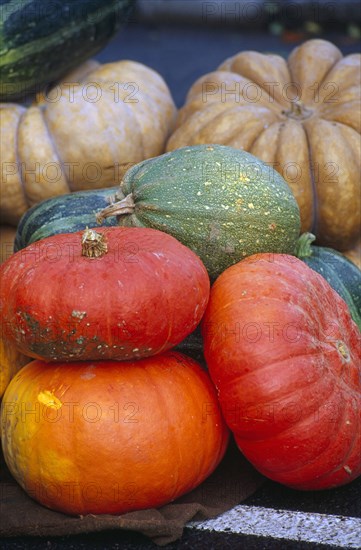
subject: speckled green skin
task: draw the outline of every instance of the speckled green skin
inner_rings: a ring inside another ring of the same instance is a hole
[[[182,148],[142,162],[128,170],[116,197],[120,201],[130,194],[135,204],[134,212],[118,216],[119,225],[152,227],[169,233],[196,252],[205,264],[211,278],[214,279],[229,266],[254,253],[267,252],[294,254],[300,231],[300,217],[298,205],[289,187],[281,176],[269,166],[248,152],[220,145],[200,145]]]

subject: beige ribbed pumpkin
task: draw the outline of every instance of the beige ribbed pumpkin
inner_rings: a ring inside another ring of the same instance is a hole
[[[361,271],[361,237],[357,242],[355,246],[351,249],[344,252],[344,255],[354,263]]]
[[[360,177],[360,123],[360,54],[353,54],[343,57],[339,49],[330,42],[316,39],[307,41],[292,51],[287,60],[277,55],[259,53],[254,51],[244,51],[228,59],[215,71],[199,78],[190,89],[185,104],[179,112],[177,126],[167,145],[168,151],[184,146],[206,143],[217,143],[247,150],[278,170],[289,184],[300,206],[303,231],[312,231],[320,244],[343,250],[351,247],[360,233],[361,200]]]
[[[112,186],[118,183],[127,167],[164,152],[166,141],[173,128],[176,115],[176,109],[170,92],[162,77],[152,69],[136,62],[122,61],[101,65],[90,61],[85,66],[71,73],[45,95],[38,98],[38,102],[28,107],[16,104],[4,103],[0,105],[2,174],[0,183],[1,201],[0,216],[3,223],[17,224],[21,216],[30,206],[48,198],[73,191]]]
[[[12,226],[8,225],[0,225],[0,264],[3,262],[13,253],[14,243],[16,232],[16,228]]]

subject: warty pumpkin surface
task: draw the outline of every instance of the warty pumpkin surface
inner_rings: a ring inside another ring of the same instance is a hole
[[[85,72],[77,70],[47,93],[40,96],[38,102],[28,108],[16,103],[0,103],[1,130],[0,135],[0,151],[3,169],[0,182],[1,202],[0,215],[4,223],[17,224],[22,214],[31,206],[47,198],[79,190],[108,187],[119,182],[125,169],[131,165],[164,152],[165,144],[173,126],[176,113],[176,109],[170,92],[162,77],[152,69],[139,63],[125,60],[102,65],[89,72],[91,64],[87,63]]]
[[[250,51],[244,51],[224,61],[216,70],[201,77],[191,86],[184,105],[179,112],[176,129],[167,143],[167,151],[185,146],[213,142],[247,150],[272,166],[282,174],[291,188],[300,206],[303,232],[310,231],[317,236],[317,244],[343,250],[351,248],[359,236],[361,221],[360,158],[361,106],[360,89],[360,54],[351,54],[344,57],[339,49],[328,41],[317,39],[307,41],[292,51],[287,60],[277,55]]]
[[[209,303],[202,322],[204,353],[211,377],[216,386],[224,417],[242,453],[264,475],[278,482],[299,490],[314,490],[330,488],[345,484],[357,478],[361,473],[361,333],[352,319],[346,304],[322,276],[295,257],[277,254],[258,254],[245,259],[224,271],[212,287]]]
[[[116,514],[163,505],[192,490],[211,474],[222,458],[227,446],[229,432],[224,423],[214,388],[207,373],[196,361],[179,353],[169,352],[155,357],[126,362],[105,361],[52,364],[34,360],[18,373],[7,388],[2,405],[2,444],[5,459],[13,476],[28,494],[47,507],[70,514]],[[27,415],[30,408],[36,412]]]
[[[12,255],[0,268],[0,321],[6,337],[25,355],[50,361],[62,361],[140,358],[162,352],[177,345],[199,325],[208,301],[210,284],[206,268],[195,253],[166,233],[148,228],[130,228],[110,227],[56,235],[43,239]]]

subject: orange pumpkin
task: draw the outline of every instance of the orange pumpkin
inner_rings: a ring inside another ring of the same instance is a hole
[[[244,51],[224,61],[217,70],[199,78],[189,90],[186,101],[178,116],[177,127],[167,143],[167,151],[181,147],[205,143],[216,143],[246,150],[268,163],[283,175],[293,192],[301,210],[302,232],[309,231],[316,235],[318,243],[342,251],[352,247],[359,235],[361,222],[360,161],[360,104],[360,55],[355,53],[344,57],[336,46],[324,40],[308,40],[293,51],[287,61],[280,56],[252,51]]]
[[[2,410],[2,442],[5,459],[12,474],[29,495],[47,507],[71,514],[105,513],[116,514],[163,505],[191,490],[209,476],[223,457],[228,441],[228,431],[222,418],[215,390],[207,373],[193,360],[179,353],[170,352],[159,356],[127,362],[102,361],[53,364],[36,361],[31,362],[14,377],[4,396]]]
[[[31,361],[31,359],[17,351],[13,344],[8,341],[3,334],[0,334],[0,400],[9,382],[19,369],[27,363]],[[13,227],[4,225],[0,227],[0,264],[12,255],[15,235],[17,230]]]

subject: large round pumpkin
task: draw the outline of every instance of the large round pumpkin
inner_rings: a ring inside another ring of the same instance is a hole
[[[180,110],[176,129],[167,144],[167,151],[184,146],[212,142],[245,149],[269,164],[281,173],[290,186],[300,206],[303,231],[313,231],[319,244],[342,250],[349,249],[359,236],[361,212],[360,167],[360,104],[360,55],[356,53],[343,57],[339,49],[330,42],[316,39],[305,42],[291,53],[287,61],[278,55],[244,51],[228,59],[214,71],[199,78],[189,90],[184,107]]]
[[[131,165],[164,152],[166,140],[173,126],[176,109],[167,85],[157,72],[139,63],[130,61],[121,61],[102,65],[89,72],[90,63],[86,63],[86,70],[75,71],[47,93],[39,96],[39,103],[26,108],[18,104],[4,103],[0,105],[1,125],[0,139],[2,166],[2,173],[0,182],[1,200],[0,215],[3,223],[17,224],[22,214],[32,205],[50,197],[79,190],[112,186],[119,182],[125,169]]]
[[[2,405],[2,445],[5,459],[13,476],[32,497],[50,508],[71,514],[117,514],[135,510],[160,506],[191,490],[209,476],[223,457],[228,439],[228,432],[221,415],[214,388],[207,374],[194,360],[175,352],[132,362],[82,362],[55,365],[34,360],[18,373],[7,388]]]
[[[347,483],[361,474],[361,333],[351,317],[346,304],[324,279],[300,260],[292,256],[259,254],[250,257],[227,269],[213,285],[209,303],[203,322],[204,352],[211,377],[218,390],[220,402],[227,424],[234,433],[237,444],[243,453],[260,472],[272,479],[296,489],[324,489]]]
[[[202,317],[209,298],[209,279],[205,266],[195,253],[168,234],[149,228],[130,228],[111,227],[57,235],[39,241],[12,255],[0,268],[0,321],[6,337],[23,353],[32,357],[54,361],[139,358],[159,353],[176,345],[195,329]]]

